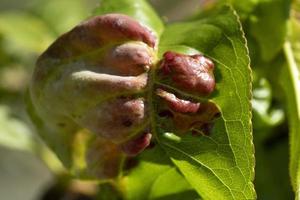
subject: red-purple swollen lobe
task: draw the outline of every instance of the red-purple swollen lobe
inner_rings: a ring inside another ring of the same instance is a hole
[[[161,65],[161,70],[164,76],[170,76],[173,81],[175,85],[181,89],[191,92],[197,93],[201,95],[208,95],[212,93],[215,88],[215,81],[213,73],[214,65],[212,61],[200,54],[189,56],[191,55],[186,55],[168,51],[163,55],[163,61]]]
[[[161,89],[157,89],[156,92],[156,94],[165,100],[165,101],[172,110],[176,112],[185,113],[195,113],[199,110],[200,106],[200,103],[194,103],[190,101],[177,98],[174,94],[170,93],[167,92]]]
[[[173,113],[174,115],[173,121],[177,129],[183,131],[183,132],[188,130],[195,129],[202,129],[204,124],[210,123],[220,115],[220,112],[218,108],[214,103],[210,102],[204,102],[206,103],[202,103],[197,112],[192,115],[188,115],[184,113]]]
[[[142,135],[138,135],[138,136],[120,145],[121,149],[126,155],[131,156],[135,156],[144,150],[149,145],[151,141],[152,135],[151,133],[143,133]]]
[[[100,64],[101,65],[107,68],[106,66],[109,66],[110,70],[115,73],[124,76],[136,76],[141,74],[147,71],[153,63],[153,49],[149,48],[146,44],[139,42],[133,42],[131,43],[127,43],[114,47],[107,52],[104,58]]]
[[[147,115],[143,98],[135,99],[123,98],[125,99],[117,99],[101,104],[87,112],[84,117],[80,120],[82,124],[90,130],[91,130],[99,136],[106,139],[111,141],[116,144],[122,143],[130,138],[132,133],[137,129],[141,128],[147,120]]]
[[[210,128],[208,125],[212,124],[213,120],[221,114],[218,108],[215,104],[211,102],[207,102],[195,103],[188,100],[181,99],[177,97],[173,94],[165,91],[161,89],[157,89],[156,94],[163,99],[167,106],[167,110],[163,110],[164,114],[162,117],[166,117],[171,118],[175,128],[179,133],[185,133],[191,130],[198,130],[201,132],[209,133]]]
[[[70,31],[64,34],[55,41],[42,56],[51,57],[58,59],[64,59],[80,55],[85,52],[93,50],[102,47],[111,43],[114,43],[130,41],[140,41],[145,43],[153,48],[156,46],[156,37],[150,30],[143,26],[137,21],[130,17],[122,14],[105,14],[107,15],[98,16],[91,18],[88,20],[83,22],[74,28]]]

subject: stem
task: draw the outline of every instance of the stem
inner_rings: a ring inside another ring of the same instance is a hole
[[[288,65],[289,75],[291,78],[293,84],[293,88],[297,104],[297,105],[296,111],[298,115],[298,119],[300,119],[300,76],[296,61],[292,50],[291,43],[288,41],[287,40],[284,44],[284,52],[287,59]]]
[[[287,64],[288,76],[292,83],[291,88],[293,94],[285,94],[288,95],[292,95],[295,101],[295,102],[291,104],[295,104],[295,108],[288,108],[288,112],[292,115],[290,121],[290,145],[291,161],[290,163],[291,177],[295,176],[295,179],[292,178],[292,184],[294,188],[295,192],[295,199],[298,200],[300,199],[300,177],[299,164],[300,158],[296,156],[300,156],[299,141],[299,136],[300,132],[297,131],[297,128],[292,127],[299,126],[300,118],[300,78],[299,69],[295,60],[291,44],[288,40],[284,44],[284,51],[288,65]],[[295,169],[295,175],[294,171]]]

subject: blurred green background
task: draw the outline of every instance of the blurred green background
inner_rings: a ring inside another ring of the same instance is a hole
[[[98,191],[97,186],[74,181],[72,182],[56,158],[38,137],[26,113],[24,98],[37,57],[61,34],[67,31],[90,15],[91,11],[99,4],[99,0],[0,0],[0,159],[0,200],[44,200],[48,199],[55,200],[61,199],[68,200],[91,199]],[[256,179],[255,184],[259,199],[291,199],[292,195],[288,172],[288,136],[287,124],[283,122],[283,114],[281,109],[274,109],[271,114],[269,107],[277,104],[271,99],[272,93],[270,83],[261,76],[257,66],[252,66],[254,70],[254,89],[253,93],[255,98],[253,102],[254,110],[254,139],[256,150]],[[214,2],[212,0],[151,0],[152,4],[166,22],[170,22],[179,20],[192,15],[206,4]],[[254,48],[250,37],[249,44],[250,50]]]
[[[27,115],[24,101],[24,97],[37,56],[59,35],[68,30],[88,16],[92,8],[96,5],[96,1],[86,0],[75,1],[67,0],[1,0],[0,3],[0,159],[0,200],[29,200],[42,199],[46,192],[58,182],[62,169],[56,159],[37,136],[34,127],[31,123]],[[50,194],[53,199],[59,199]],[[75,199],[72,197],[65,199]]]

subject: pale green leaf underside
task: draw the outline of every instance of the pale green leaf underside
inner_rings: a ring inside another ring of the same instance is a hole
[[[222,114],[221,119],[217,120],[213,131],[210,136],[198,136],[200,137],[188,136],[184,137],[180,143],[170,141],[160,138],[160,143],[189,182],[204,199],[255,199],[256,197],[252,182],[254,175],[254,153],[252,141],[251,114],[251,107],[250,103],[251,95],[251,72],[249,66],[249,59],[245,41],[241,27],[235,14],[230,7],[224,7],[209,18],[197,21],[174,24],[166,28],[162,36],[160,45],[163,47],[180,45],[189,46],[198,50],[213,60],[216,65],[215,73],[217,84],[216,90],[211,98],[220,107]],[[158,132],[159,137],[162,132]]]

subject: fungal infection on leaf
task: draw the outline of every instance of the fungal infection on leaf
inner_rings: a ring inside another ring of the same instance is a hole
[[[214,68],[212,61],[202,55],[185,55],[170,51],[165,53],[161,61],[157,61],[157,53],[158,41],[153,32],[132,18],[122,14],[107,14],[88,19],[58,38],[38,59],[31,83],[30,90],[31,99],[37,114],[46,125],[42,128],[46,133],[43,137],[49,145],[67,166],[72,162],[72,148],[78,148],[72,145],[72,141],[78,129],[86,129],[88,133],[93,136],[87,141],[82,141],[85,150],[83,158],[88,176],[93,176],[104,179],[108,179],[117,177],[123,158],[136,156],[149,146],[152,140],[156,140],[156,134],[162,134],[180,143],[180,134],[185,134],[194,130],[210,132],[209,126],[220,112],[215,104],[209,101],[202,101],[196,100],[162,87],[155,83],[151,86],[154,78],[150,74],[155,74],[157,80],[184,93],[205,98],[214,91],[215,81],[213,72]],[[163,132],[152,130],[151,112],[155,114],[161,121],[157,124]],[[154,103],[158,105],[156,110],[152,109]]]
[[[162,73],[166,78],[171,79],[171,84],[180,89],[186,90],[186,91],[194,93],[198,95],[207,95],[211,94],[214,90],[215,86],[215,80],[213,72],[214,68],[213,62],[209,59],[200,54],[192,55],[187,55],[181,54],[174,52],[168,51],[163,56],[163,60],[161,65],[161,69],[160,69]]]

